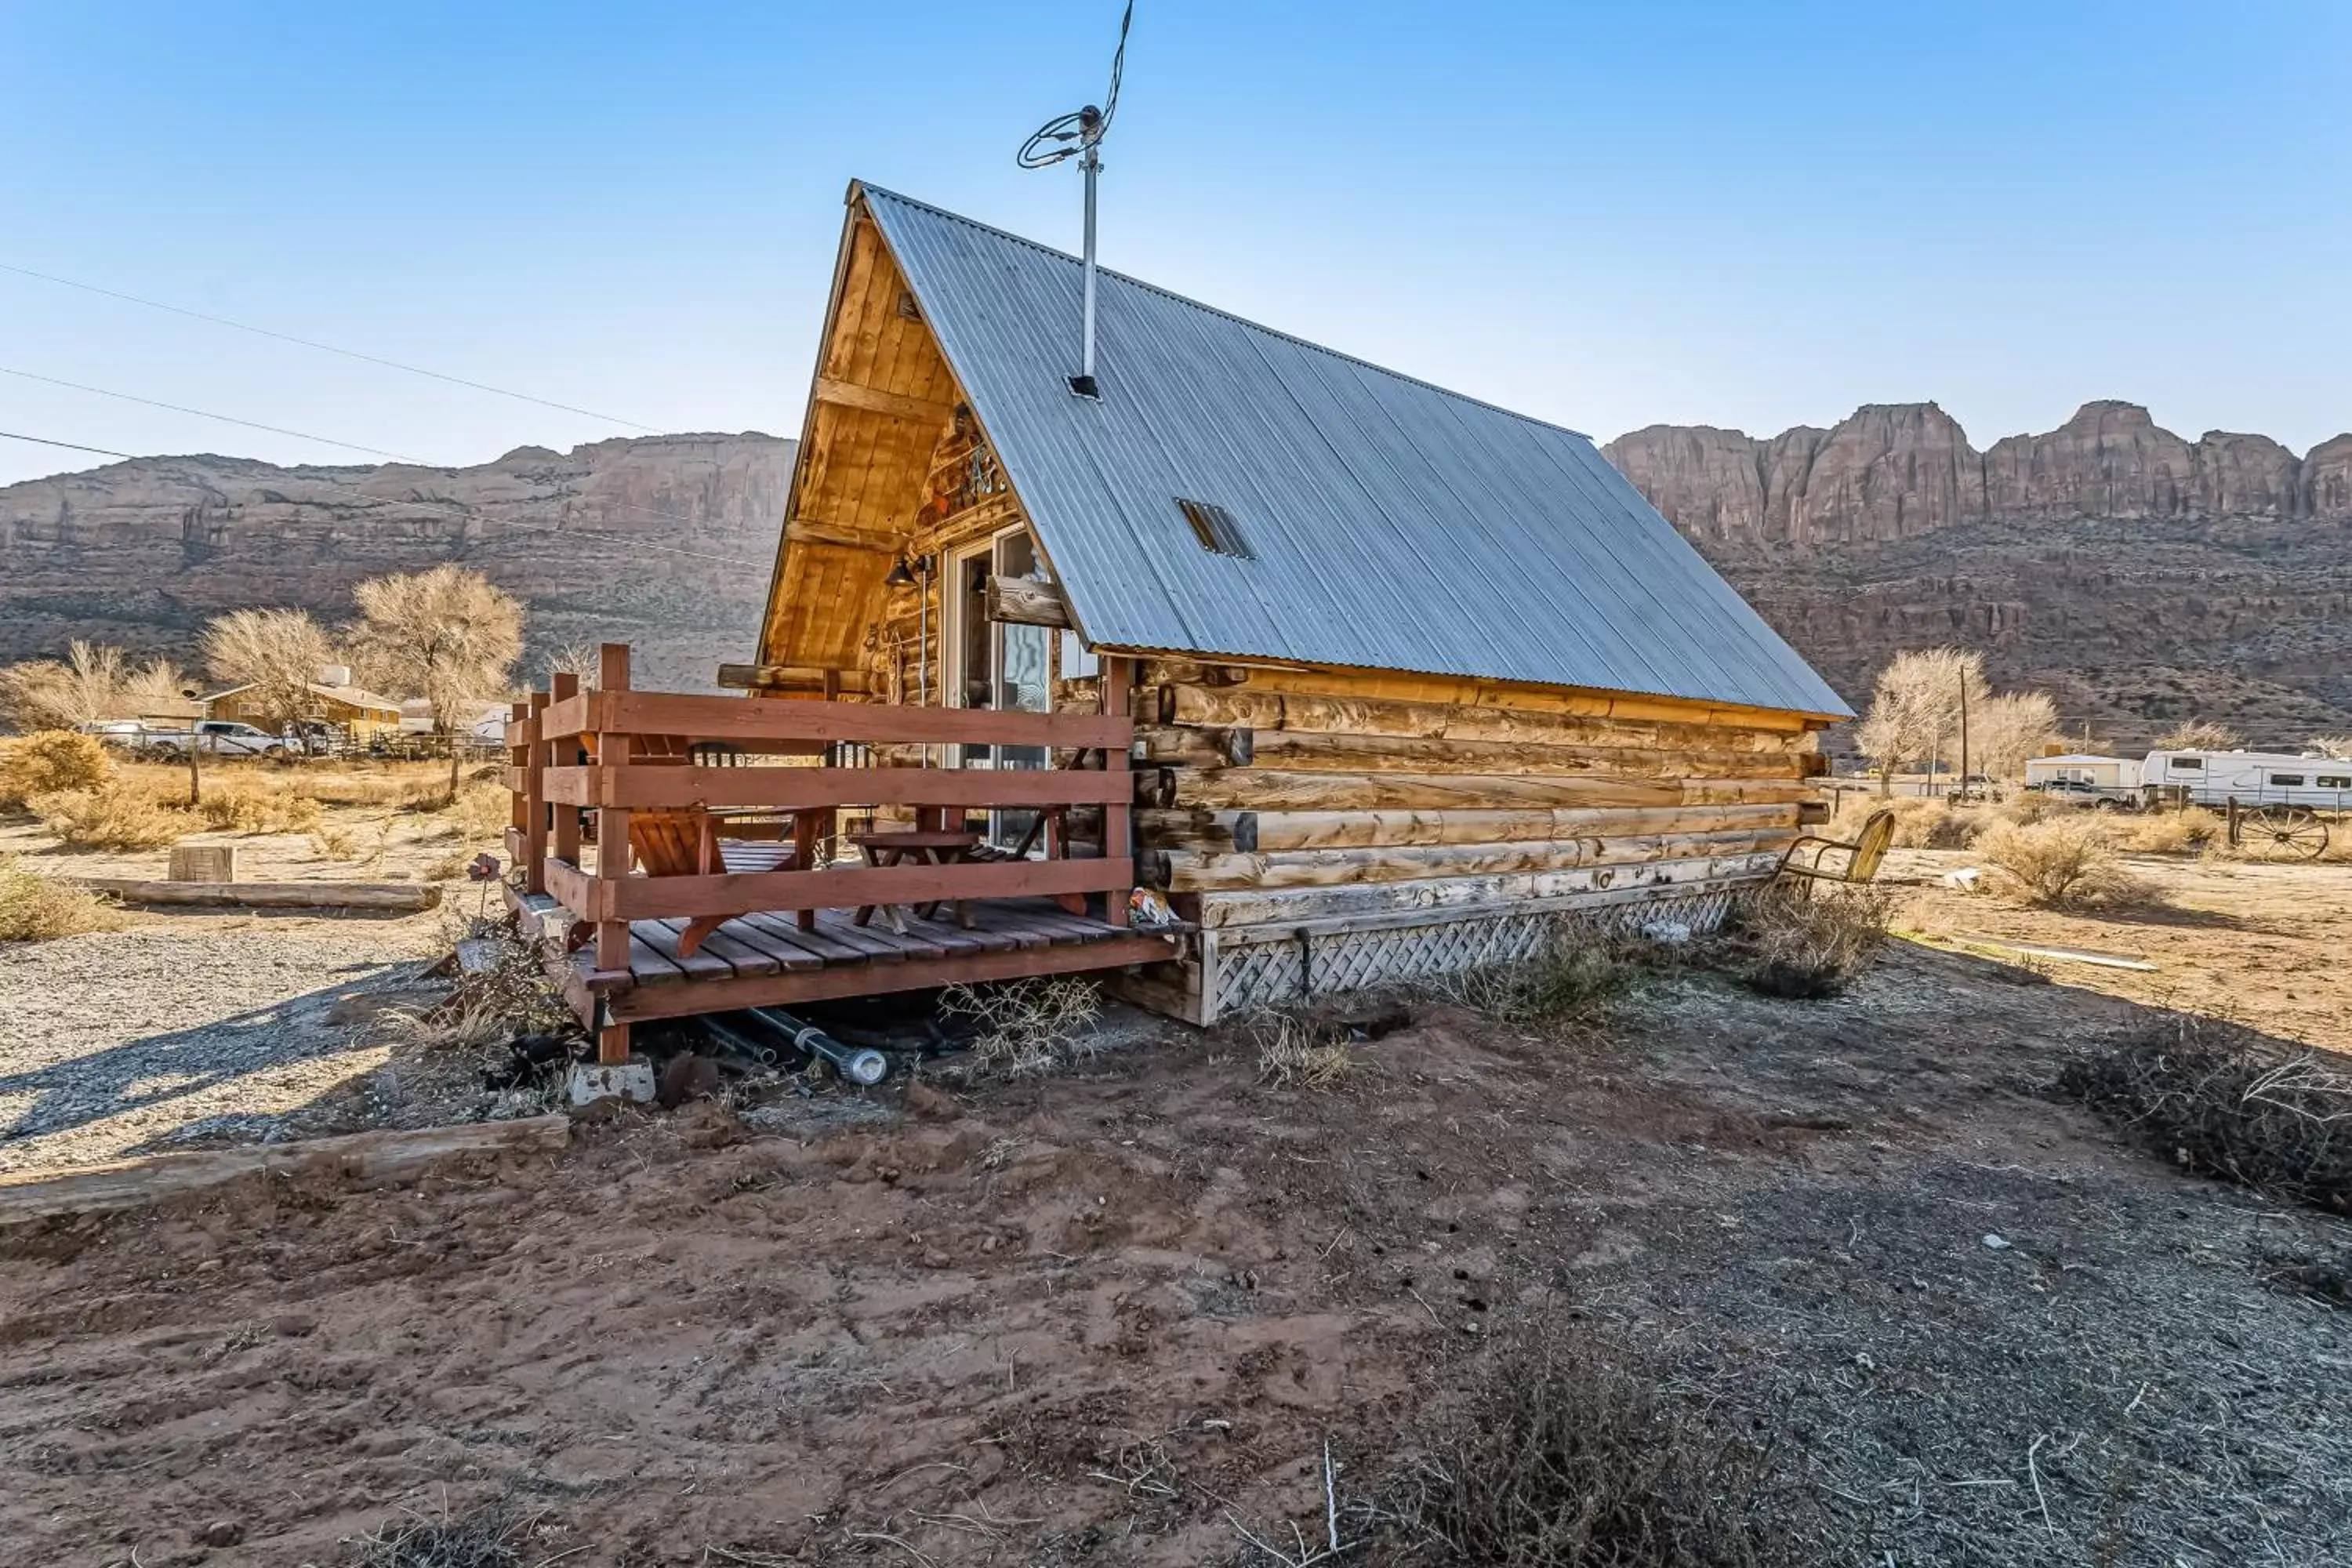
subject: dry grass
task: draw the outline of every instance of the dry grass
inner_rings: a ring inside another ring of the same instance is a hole
[[[1304,1016],[1289,1013],[1275,1013],[1255,1021],[1249,1032],[1256,1038],[1258,1079],[1268,1087],[1321,1089],[1334,1085],[1348,1074],[1353,1062],[1344,1034],[1318,1027]]]
[[[511,822],[512,795],[499,781],[476,778],[462,784],[455,800],[435,811],[449,834],[469,844],[497,843]]]
[[[358,1549],[357,1563],[363,1568],[521,1568],[528,1563],[551,1562],[533,1538],[543,1516],[519,1517],[501,1501],[460,1518],[414,1516],[360,1535],[349,1543]]]
[[[2036,906],[2076,907],[2119,901],[2141,892],[2140,885],[2118,866],[2110,825],[2085,813],[2021,825],[2001,823],[1983,834],[1975,847],[1999,874],[2001,887],[2023,901]]]
[[[41,731],[11,741],[0,742],[0,808],[22,808],[32,797],[65,791],[101,789],[113,778],[113,763],[97,738],[71,731]]]
[[[165,805],[117,782],[102,789],[65,790],[34,797],[26,804],[46,827],[67,846],[87,848],[125,850],[166,847],[205,827],[204,820],[188,812]]]
[[[1739,966],[1740,978],[1751,988],[1767,994],[1793,998],[1822,998],[1843,994],[1868,966],[1885,942],[1895,902],[1893,891],[1877,886],[1817,886],[1784,881],[1770,885],[1744,902],[1738,916],[1739,944],[1749,954]]]
[[[2183,1167],[2341,1215],[2352,1215],[2352,1069],[2336,1054],[2275,1040],[2233,1023],[2194,1013],[2162,1015],[2143,1036],[2068,1065],[2058,1086],[2137,1135],[2154,1151]]]
[[[324,825],[311,833],[310,842],[314,856],[321,860],[348,861],[360,858],[359,836],[353,828],[341,825]]]
[[[85,890],[62,884],[24,869],[14,858],[0,858],[0,942],[37,942],[118,928],[122,922],[112,906]]]
[[[507,928],[496,925],[478,940],[488,943],[488,965],[461,973],[450,995],[427,1009],[389,1008],[379,1016],[378,1032],[386,1044],[431,1051],[479,1048],[506,1044],[525,1034],[565,1036],[578,1033],[577,1020],[553,990],[536,952]],[[468,927],[452,924],[453,934]]]
[[[1661,1372],[1570,1321],[1497,1337],[1463,1394],[1433,1415],[1414,1453],[1372,1510],[1381,1534],[1400,1553],[1379,1561],[1481,1564],[1481,1568],[1775,1568],[1827,1562],[1801,1523],[1812,1510],[1780,1479],[1769,1447],[1749,1436],[1716,1429],[1696,1411],[1660,1396]]]
[[[2167,854],[2198,854],[2209,851],[2227,852],[2225,822],[2220,815],[2198,806],[2184,810],[2155,812],[2117,816],[2110,825],[2116,845],[2125,850],[2137,853]]]
[[[318,800],[296,790],[262,790],[243,784],[206,788],[195,812],[210,828],[248,835],[310,831],[321,824],[325,811]]]
[[[1432,978],[1428,989],[1442,999],[1507,1023],[1559,1025],[1587,1020],[1632,983],[1642,967],[1625,941],[1573,930],[1558,935],[1545,953],[1521,963],[1485,966]]]
[[[1068,978],[1039,978],[999,985],[951,985],[940,995],[941,1011],[974,1020],[979,1032],[962,1066],[971,1075],[1020,1078],[1064,1070],[1096,1057],[1100,1047],[1088,1029],[1101,1013],[1101,995],[1094,984]]]

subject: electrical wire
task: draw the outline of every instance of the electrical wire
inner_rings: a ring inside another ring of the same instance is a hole
[[[1055,117],[1030,135],[1016,153],[1016,164],[1024,169],[1043,169],[1075,156],[1090,143],[1098,143],[1108,130],[1118,103],[1123,73],[1124,56],[1134,9],[1133,0],[1128,0],[1123,14],[1104,103],[1097,114],[1092,106]],[[1090,133],[1085,127],[1090,112],[1097,115]]]
[[[0,372],[31,380],[268,432],[319,442],[428,468],[446,468],[445,465],[398,453],[45,375],[1,365]],[[758,569],[766,563],[658,544],[604,531],[560,524],[552,528],[536,528],[517,524],[504,524],[507,532],[557,532],[624,539],[642,548]],[[701,526],[701,521],[628,502],[607,502],[615,509],[692,527]],[[133,455],[32,437],[17,438],[127,458]],[[475,510],[461,501],[444,500],[470,512]]]
[[[625,418],[305,338],[246,322],[156,300],[1,261],[0,270],[337,355],[621,426],[647,433],[660,433],[656,427]]]
[[[49,384],[263,431],[356,451],[404,463],[434,466],[404,454],[194,408],[1,365],[0,373]]]
[[[133,455],[89,446],[0,430],[0,437],[66,449],[134,460]]]

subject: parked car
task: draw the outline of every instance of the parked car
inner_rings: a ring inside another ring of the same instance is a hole
[[[2116,792],[2084,781],[2067,779],[2052,779],[2027,784],[2027,790],[2073,805],[2105,810],[2120,809],[2127,804],[2126,799]]]
[[[99,739],[102,744],[120,747],[135,752],[144,750],[155,737],[171,734],[174,732],[139,721],[127,720],[92,722],[80,726],[81,731]]]
[[[192,731],[152,731],[147,739],[147,751],[184,757],[193,743],[205,755],[284,757],[294,748],[285,738],[237,721],[201,721]]]

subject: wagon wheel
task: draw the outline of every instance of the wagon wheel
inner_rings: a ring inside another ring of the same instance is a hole
[[[2242,816],[2239,839],[2243,847],[2261,858],[2274,860],[2314,859],[2325,851],[2329,842],[2329,826],[2310,807],[2273,804]]]

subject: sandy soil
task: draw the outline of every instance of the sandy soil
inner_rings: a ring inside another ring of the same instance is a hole
[[[2040,970],[2076,984],[2154,1005],[2220,1014],[2282,1037],[2352,1053],[2352,959],[2346,943],[2352,928],[2352,865],[2332,862],[2283,865],[2137,855],[2122,861],[2147,895],[2110,909],[2064,911],[2022,908],[1990,896],[1960,894],[1940,884],[1950,871],[1983,863],[1969,852],[1905,849],[1891,853],[1886,870],[1910,889],[1906,922],[1940,944]],[[2021,954],[2004,943],[2072,948],[2153,964],[2148,971]]]
[[[1262,1088],[1249,1042],[1230,1033],[1157,1037],[1068,1076],[916,1097],[884,1124],[811,1138],[756,1135],[716,1104],[583,1128],[562,1160],[448,1170],[413,1190],[257,1186],[159,1212],[16,1231],[1,1241],[0,1540],[26,1563],[359,1562],[361,1533],[416,1515],[464,1519],[503,1500],[530,1563],[1239,1563],[1269,1560],[1242,1538],[1319,1531],[1327,1438],[1353,1529],[1423,1415],[1499,1331],[1528,1322],[1638,1341],[1671,1360],[1674,1386],[1735,1422],[1769,1423],[1791,1472],[1831,1510],[1837,1563],[2334,1563],[2352,1517],[2352,1319],[2263,1284],[2264,1259],[2339,1242],[2344,1227],[2172,1172],[2045,1092],[2060,1046],[2135,1028],[2133,1005],[1968,957],[1908,948],[1834,1003],[1768,1002],[1704,971],[1654,982],[1592,1035],[1533,1035],[1436,1005],[1372,1045],[1331,1090]]]

